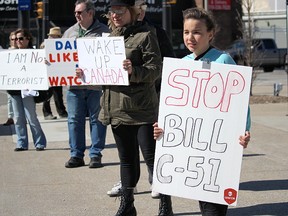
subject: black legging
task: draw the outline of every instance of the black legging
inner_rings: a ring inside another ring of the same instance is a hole
[[[199,201],[199,205],[201,212],[202,216],[226,216],[228,207],[229,206],[225,205],[213,203],[203,201]]]
[[[121,125],[116,127],[112,127],[112,130],[117,147],[120,161],[120,170],[122,186],[125,187],[135,187],[137,184],[140,177],[140,168],[139,145],[142,152],[143,157],[148,168],[149,176],[151,178],[153,174],[153,169],[155,153],[155,141],[153,138],[153,128],[152,124],[148,124],[144,125]],[[150,183],[152,183],[152,179],[149,179]]]
[[[64,104],[63,99],[62,86],[53,86],[55,87],[50,87],[53,93],[53,96],[56,108],[57,111],[60,116],[65,115],[67,115],[66,108]],[[52,115],[52,113],[50,103],[50,99],[48,100],[43,102],[43,106],[42,109],[44,117],[49,116],[47,115]]]

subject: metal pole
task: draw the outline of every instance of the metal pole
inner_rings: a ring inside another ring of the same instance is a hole
[[[288,0],[286,0],[286,46],[287,50],[286,48],[285,64],[285,68],[287,76],[287,98],[288,96]],[[288,113],[285,115],[288,116]],[[288,107],[287,105],[287,109],[288,111]]]
[[[40,25],[39,19],[37,17],[36,22],[37,33],[36,42],[36,47],[39,48],[42,41],[42,35]]]
[[[288,76],[288,0],[286,0],[286,48],[287,46],[285,61],[285,66],[287,67],[285,67],[287,75]],[[288,92],[288,87],[287,90]],[[288,77],[286,78],[288,79]],[[287,84],[288,86],[288,83]]]
[[[171,42],[172,40],[172,29],[171,12],[171,6],[168,2],[167,4],[167,0],[163,0],[162,3],[163,12],[162,15],[162,25],[165,30],[166,30],[168,38],[169,38]]]
[[[273,25],[273,27],[274,39],[276,42],[276,25]]]
[[[21,11],[23,10],[18,10],[18,28],[24,28],[28,30],[30,29],[30,24],[29,20],[30,16],[30,12],[29,10]]]
[[[207,12],[208,10],[208,0],[204,0],[204,8]]]
[[[43,13],[42,26],[42,39],[43,41],[46,37],[48,32],[49,24],[49,0],[43,0],[43,11],[44,9]]]

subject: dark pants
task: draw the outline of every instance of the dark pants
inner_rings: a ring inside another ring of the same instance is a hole
[[[228,207],[229,206],[225,205],[213,203],[201,201],[199,201],[199,205],[202,215],[203,216],[226,216],[227,211]]]
[[[63,99],[62,86],[54,86],[56,87],[51,87],[53,93],[53,97],[54,99],[57,112],[59,115],[60,116],[67,115],[66,109],[64,105]],[[44,117],[49,116],[47,115],[52,115],[52,113],[50,105],[50,99],[44,102],[43,103],[43,107],[42,109]]]
[[[153,138],[153,128],[152,124],[148,124],[144,125],[121,125],[116,127],[112,127],[113,134],[117,145],[118,153],[120,160],[120,170],[122,186],[125,187],[135,187],[139,181],[140,175],[140,166],[139,145],[142,152],[143,157],[148,168],[149,176],[151,178],[153,174],[153,169],[155,153],[155,141]],[[152,184],[152,178],[150,182]]]

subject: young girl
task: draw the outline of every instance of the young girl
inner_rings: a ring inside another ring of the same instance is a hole
[[[235,64],[234,60],[227,54],[211,46],[211,42],[214,36],[215,32],[215,25],[212,16],[206,11],[202,9],[197,8],[187,9],[188,10],[183,11],[183,38],[185,45],[192,53],[184,57],[183,59],[189,59],[194,60],[214,62],[226,64]],[[227,211],[228,206],[209,202],[199,201],[199,205],[203,216],[225,216]],[[239,137],[239,143],[245,148],[246,148],[250,139],[250,135],[249,131],[250,127],[250,119],[249,108],[248,113],[247,119],[246,130],[245,135]],[[154,139],[156,139],[163,133],[162,129],[158,127],[158,123],[154,123]]]

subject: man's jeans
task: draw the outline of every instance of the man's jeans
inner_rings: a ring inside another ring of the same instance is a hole
[[[26,118],[27,118],[31,131],[35,147],[41,148],[45,148],[46,146],[46,138],[44,134],[36,114],[36,106],[34,100],[34,98],[30,96],[28,97],[22,98],[21,95],[12,95],[11,97],[14,114],[15,125],[15,129],[17,136],[17,148],[27,148],[28,150],[28,142],[27,125]]]
[[[68,121],[69,141],[70,149],[70,153],[71,157],[83,158],[86,147],[85,129],[86,125],[86,114],[88,115],[89,119],[90,126],[91,146],[89,150],[89,154],[90,158],[97,157],[102,157],[101,151],[104,149],[105,145],[106,131],[106,127],[98,120],[98,116],[100,109],[100,98],[102,94],[102,91],[95,90],[79,89],[71,89],[67,91],[67,99]]]

